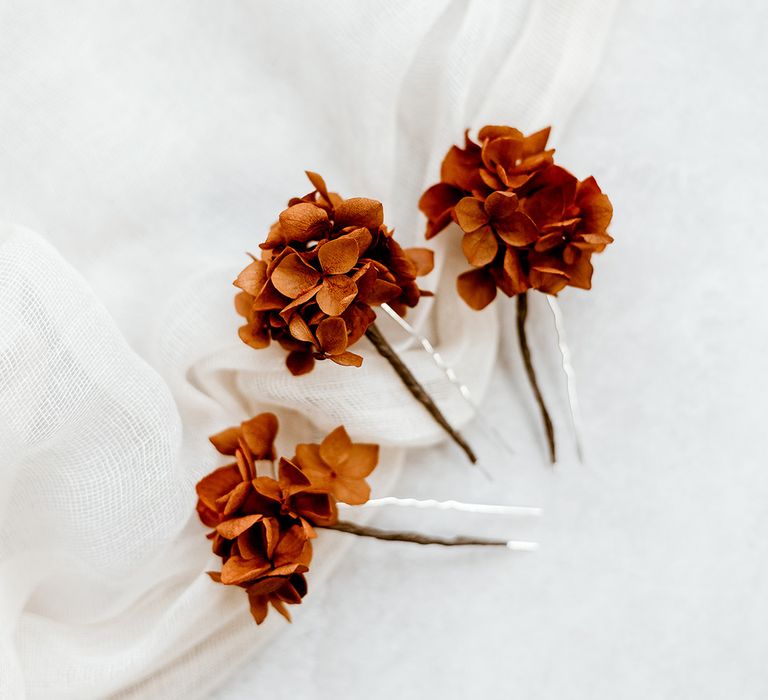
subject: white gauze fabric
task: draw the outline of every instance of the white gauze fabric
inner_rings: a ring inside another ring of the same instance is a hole
[[[359,370],[321,363],[306,377],[290,377],[280,348],[255,352],[237,340],[232,281],[289,197],[309,190],[302,170],[315,169],[342,195],[376,197],[385,204],[385,219],[405,245],[420,244],[424,224],[416,208],[420,193],[438,177],[440,158],[466,127],[497,120],[529,130],[564,121],[591,75],[611,15],[605,3],[564,1],[266,3],[151,2],[32,2],[0,5],[0,219],[0,314],[0,696],[10,698],[199,697],[285,624],[275,615],[256,628],[241,590],[215,585],[203,574],[216,565],[194,512],[194,483],[221,462],[206,437],[263,409],[279,414],[281,452],[343,423],[354,438],[385,445],[374,487],[386,493],[410,446],[434,444],[445,436],[370,347]],[[479,399],[485,391],[495,358],[498,330],[494,309],[475,313],[456,300],[454,278],[465,266],[448,232],[435,240],[437,267],[423,285],[438,292],[411,315]],[[463,426],[472,413],[423,352],[383,319],[381,326],[452,422]],[[350,540],[323,534],[318,539],[309,590],[320,585]]]

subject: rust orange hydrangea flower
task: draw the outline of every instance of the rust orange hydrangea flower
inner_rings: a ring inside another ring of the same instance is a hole
[[[215,529],[210,535],[213,551],[222,558],[222,570],[209,575],[222,584],[246,588],[254,618],[258,624],[265,618],[269,604],[290,620],[285,604],[300,603],[307,590],[304,575],[308,570],[312,554],[311,539],[315,537],[314,525],[331,525],[337,521],[336,501],[328,491],[315,486],[296,464],[284,459],[280,460],[276,478],[265,473],[274,471],[274,441],[278,426],[277,417],[270,413],[263,413],[237,427],[230,428],[211,437],[211,441],[220,453],[235,457],[235,462],[216,470],[201,480],[197,486],[199,517],[204,524]]]
[[[236,297],[236,310],[247,322],[238,331],[242,340],[255,348],[267,347],[273,339],[289,352],[286,363],[292,373],[298,375],[311,371],[316,360],[329,359],[338,364],[360,366],[363,358],[349,350],[366,332],[375,319],[374,307],[386,302],[400,314],[418,303],[420,297],[430,293],[419,289],[416,278],[430,272],[433,266],[433,252],[423,248],[404,249],[393,239],[393,232],[384,225],[382,203],[366,198],[343,199],[337,194],[328,192],[324,181],[318,174],[307,172],[314,190],[303,197],[292,199],[271,228],[262,250],[261,259],[255,259],[240,274],[234,284],[242,290]]]
[[[208,573],[218,583],[243,587],[248,595],[252,615],[258,624],[264,620],[270,605],[289,620],[286,604],[299,604],[307,591],[305,576],[312,559],[312,540],[316,535],[314,527],[330,527],[338,523],[337,499],[356,504],[367,502],[370,491],[365,479],[378,462],[378,446],[352,443],[343,427],[337,428],[318,445],[298,445],[295,460],[280,459],[274,476],[274,441],[278,427],[277,417],[270,413],[264,413],[209,438],[220,453],[236,458],[234,462],[218,469],[202,479],[196,486],[198,497],[197,511],[202,522],[213,530],[210,534],[213,552],[222,559],[221,571]],[[310,458],[303,461],[299,456],[308,454]]]
[[[517,297],[517,323],[519,339],[527,374],[540,409],[553,463],[555,459],[554,429],[537,383],[525,333],[528,289],[534,289],[554,296],[567,286],[590,289],[593,270],[591,259],[593,253],[602,252],[614,239],[606,232],[612,217],[612,205],[593,177],[581,181],[554,162],[554,149],[547,149],[549,127],[528,136],[509,126],[484,126],[478,133],[479,144],[472,140],[466,131],[464,147],[452,146],[442,162],[440,182],[425,191],[418,205],[427,218],[426,238],[432,238],[455,221],[463,232],[462,251],[472,268],[457,277],[457,292],[472,309],[480,310],[490,305],[500,289],[504,295]]]
[[[247,321],[239,330],[239,337],[252,348],[265,348],[274,340],[287,352],[286,365],[292,374],[301,375],[312,371],[317,360],[329,359],[338,365],[361,366],[363,358],[350,350],[364,335],[390,364],[408,389],[474,463],[477,457],[464,439],[449,423],[376,326],[376,307],[387,304],[387,311],[402,316],[424,296],[432,294],[419,288],[416,278],[430,272],[434,266],[433,253],[425,248],[404,249],[394,240],[393,232],[384,225],[383,205],[379,201],[366,198],[342,199],[338,194],[329,192],[322,177],[312,172],[306,173],[315,189],[303,197],[291,199],[261,246],[261,257],[253,260],[238,276],[234,283],[240,290],[235,299],[236,310]]]
[[[465,148],[453,146],[444,159],[441,170],[441,182],[429,188],[420,199],[420,207],[427,217],[427,238],[437,235],[452,221],[456,221],[464,233],[462,246],[466,259],[474,268],[458,277],[458,291],[467,304],[476,309],[482,309],[495,299],[497,288],[510,297],[532,289],[555,295],[567,285],[590,289],[592,273],[591,254],[602,251],[614,239],[606,232],[612,216],[612,205],[592,177],[580,181],[553,161],[554,150],[546,148],[550,128],[526,136],[511,126],[485,126],[478,133],[479,145],[465,135]]]

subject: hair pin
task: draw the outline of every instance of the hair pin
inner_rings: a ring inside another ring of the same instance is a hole
[[[208,574],[217,583],[243,588],[247,594],[252,614],[258,625],[265,619],[270,606],[290,620],[287,605],[300,603],[307,592],[306,576],[312,559],[312,543],[318,527],[374,539],[446,546],[502,546],[514,551],[534,551],[538,545],[534,542],[466,537],[434,537],[414,532],[388,531],[339,520],[339,509],[348,507],[382,507],[387,505],[496,514],[539,515],[539,509],[517,506],[496,506],[448,501],[405,499],[387,497],[370,500],[370,488],[366,479],[378,464],[379,446],[374,444],[353,443],[343,426],[336,428],[319,443],[296,444],[292,458],[277,457],[274,444],[278,429],[278,419],[273,413],[264,413],[210,437],[210,441],[219,453],[233,458],[230,463],[215,470],[197,483],[197,512],[202,523],[211,529],[212,550],[221,560],[221,569]]]
[[[552,463],[556,462],[556,446],[553,424],[538,382],[527,339],[528,291],[533,289],[554,297],[567,286],[590,290],[593,270],[591,256],[602,251],[614,240],[606,231],[612,217],[612,205],[592,176],[582,181],[554,162],[554,149],[547,149],[550,128],[526,136],[513,127],[488,125],[480,129],[477,143],[465,132],[465,147],[452,146],[441,163],[440,182],[425,190],[418,205],[427,218],[426,239],[434,237],[455,221],[463,233],[461,244],[466,260],[473,268],[457,277],[457,291],[472,309],[481,310],[496,299],[498,289],[507,296],[516,298],[518,339],[527,377],[540,411]],[[580,452],[581,447],[575,389],[559,308],[550,305],[560,337],[559,346],[568,383],[569,403]]]
[[[286,365],[293,375],[311,372],[316,361],[328,359],[342,366],[361,366],[363,358],[350,350],[364,335],[388,362],[412,395],[463,451],[472,463],[478,461],[475,453],[458,431],[454,429],[375,324],[376,314],[373,308],[386,304],[400,315],[431,293],[420,289],[415,279],[433,270],[433,252],[423,248],[404,249],[394,240],[393,231],[384,226],[382,202],[365,198],[342,199],[337,193],[328,192],[324,180],[316,173],[306,172],[314,189],[309,194],[290,200],[261,246],[261,259],[252,256],[252,261],[233,282],[241,291],[235,298],[236,311],[247,320],[239,331],[240,338],[252,348],[266,348],[274,339],[287,351]]]

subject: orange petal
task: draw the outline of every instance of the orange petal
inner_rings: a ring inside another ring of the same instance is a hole
[[[547,127],[541,130],[524,137],[522,153],[523,157],[527,157],[545,150],[551,129],[551,127]]]
[[[508,296],[513,296],[521,293],[527,290],[530,286],[522,267],[518,253],[512,248],[506,248],[502,269],[497,271],[496,281],[499,288]]]
[[[324,319],[318,326],[316,332],[318,341],[323,352],[330,355],[336,355],[341,353],[347,348],[347,331],[345,321],[341,318],[336,316]]]
[[[256,349],[262,349],[270,345],[270,338],[268,330],[262,326],[258,326],[253,323],[249,323],[238,328],[238,335],[243,342]]]
[[[299,376],[311,372],[314,367],[315,361],[311,348],[306,350],[295,350],[290,352],[286,359],[286,365],[292,375]]]
[[[330,200],[325,181],[319,174],[311,171],[305,171],[305,173],[315,189],[326,202],[330,203]]]
[[[333,499],[327,492],[323,493],[311,492],[302,492],[292,497],[290,502],[293,509],[316,525],[321,526],[334,523],[338,518],[338,513]],[[325,490],[331,490],[330,481],[326,486],[316,487]],[[314,532],[311,530],[309,536],[314,536]]]
[[[278,430],[279,424],[276,415],[270,412],[265,412],[241,424],[241,431],[247,445],[257,459],[274,459],[274,441]]]
[[[492,139],[506,137],[518,139],[523,138],[522,132],[515,128],[509,126],[499,125],[486,125],[479,130],[478,137],[481,140]]]
[[[358,261],[359,253],[359,249],[358,244],[355,239],[347,236],[343,236],[322,245],[318,251],[318,257],[323,270],[327,274],[344,274],[351,270]]]
[[[238,585],[257,578],[270,570],[271,566],[270,562],[262,558],[244,559],[238,556],[232,556],[223,565],[221,573],[221,583],[229,585]]]
[[[214,511],[218,510],[216,501],[220,498],[229,493],[242,482],[237,469],[234,465],[228,465],[217,469],[199,481],[196,487],[196,491],[201,501],[209,508]]]
[[[290,491],[299,488],[303,489],[310,486],[311,482],[307,475],[302,472],[300,468],[285,458],[280,458],[278,476],[280,485],[283,490]]]
[[[266,619],[269,607],[269,600],[268,596],[248,593],[251,614],[258,626]]]
[[[253,296],[257,296],[261,290],[266,279],[266,273],[267,265],[263,261],[255,260],[242,271],[240,273],[233,284]]]
[[[447,211],[452,210],[464,195],[463,191],[446,183],[442,182],[428,188],[421,197],[418,204],[420,210],[431,220],[435,220]]]
[[[262,522],[262,535],[266,558],[272,559],[275,548],[279,540],[280,527],[277,518],[265,518]]]
[[[356,443],[351,445],[348,458],[345,463],[337,467],[337,473],[343,477],[360,479],[369,475],[377,465],[379,457],[379,445],[375,444]]]
[[[383,207],[380,201],[366,198],[352,198],[343,201],[335,207],[334,214],[334,222],[337,228],[343,228],[347,226],[365,227],[371,230],[377,230],[383,223]]]
[[[281,234],[289,241],[295,241],[304,242],[321,238],[330,228],[330,224],[327,212],[316,204],[305,202],[293,205],[282,212],[279,217]]]
[[[499,248],[497,238],[489,226],[485,226],[470,233],[465,233],[462,240],[462,249],[467,260],[470,264],[476,267],[480,267],[491,263],[495,258]]]
[[[231,427],[214,435],[209,437],[209,440],[219,453],[226,455],[234,455],[238,445],[238,441],[240,434],[238,427]]]
[[[493,138],[485,142],[482,149],[482,158],[483,162],[489,170],[495,170],[498,164],[506,171],[511,171],[515,168],[517,161],[521,156],[523,143],[522,134],[519,136],[509,136]]]
[[[345,238],[350,238],[354,240],[358,247],[358,257],[362,256],[372,243],[372,236],[369,230],[363,226],[352,231],[348,234],[346,234]]]
[[[351,505],[359,505],[364,503],[370,498],[370,486],[362,479],[339,477],[334,481],[333,488],[334,495],[338,500]]]
[[[539,238],[539,232],[535,223],[525,214],[521,212],[515,212],[505,217],[502,221],[494,222],[494,227],[500,238],[509,245],[516,247],[523,247],[532,243]]]
[[[312,299],[319,291],[322,287],[322,284],[318,284],[310,289],[309,290],[292,301],[280,311],[280,316],[284,318],[290,317],[293,310],[301,306]]]
[[[335,355],[331,355],[328,359],[339,365],[360,367],[363,361],[362,357],[354,353],[348,351]]]
[[[251,484],[253,488],[260,496],[276,503],[282,502],[283,497],[282,490],[279,483],[274,479],[263,475],[252,480]]]
[[[390,301],[398,297],[402,291],[401,287],[396,284],[380,279],[376,279],[365,295],[359,299],[360,301],[370,306],[376,306]]]
[[[517,196],[514,193],[499,191],[491,193],[485,201],[484,205],[490,221],[495,225],[498,221],[502,221],[507,217],[517,211],[519,203]]]
[[[465,197],[456,205],[455,212],[458,223],[462,230],[468,233],[476,230],[488,223],[489,218],[482,201],[473,197]]]
[[[483,268],[468,271],[458,276],[457,281],[457,290],[462,299],[472,308],[476,310],[480,310],[484,308],[494,300],[496,296],[496,285],[492,276],[488,273],[487,269]]]
[[[219,534],[226,539],[230,540],[234,539],[247,530],[264,517],[260,514],[253,514],[234,519],[226,520],[218,525],[216,529]]]
[[[283,534],[276,546],[273,555],[273,561],[275,568],[277,568],[295,563],[301,555],[307,540],[306,534],[300,525],[294,525]]]
[[[466,192],[472,192],[482,188],[484,184],[479,174],[479,168],[483,165],[480,157],[481,149],[467,138],[467,146],[464,150],[452,145],[441,164],[441,181]]]
[[[271,277],[271,282],[280,293],[291,299],[295,299],[314,287],[322,276],[296,253],[292,253],[284,258],[274,270]]]
[[[334,470],[348,459],[352,444],[351,440],[344,427],[345,426],[339,426],[326,436],[319,446],[320,455],[324,462]]]
[[[314,343],[315,341],[315,337],[309,326],[299,313],[296,313],[291,316],[289,323],[289,330],[292,336],[297,339],[305,342]]]
[[[224,501],[222,513],[227,516],[236,511],[245,501],[250,492],[251,486],[249,482],[243,482],[241,481],[228,495],[219,500],[219,502]]]
[[[318,293],[316,299],[318,305],[322,311],[330,316],[339,316],[352,302],[357,294],[357,287],[355,282],[350,278],[344,275],[332,275],[324,279],[322,287]]]
[[[428,274],[434,269],[434,252],[426,248],[416,248],[409,248],[404,250],[404,253],[415,268],[416,272],[416,276],[423,276]]]

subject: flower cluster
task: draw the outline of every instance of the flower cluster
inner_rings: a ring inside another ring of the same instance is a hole
[[[319,444],[299,444],[292,459],[279,458],[276,477],[274,441],[278,427],[277,417],[270,413],[263,413],[237,427],[230,428],[209,438],[220,453],[234,458],[234,462],[215,470],[197,484],[197,512],[202,522],[213,529],[210,535],[213,552],[222,558],[221,572],[208,572],[212,579],[223,584],[239,586],[246,590],[252,614],[258,625],[265,619],[270,603],[280,614],[291,620],[285,604],[299,604],[308,590],[305,576],[312,558],[312,540],[316,535],[314,527],[333,525],[337,520],[337,501],[353,504],[365,503],[370,491],[365,479],[378,463],[378,445],[353,444],[343,427],[337,428]]]
[[[612,205],[592,177],[580,181],[553,161],[554,150],[546,148],[550,128],[525,136],[516,129],[505,126],[485,126],[478,133],[480,144],[473,142],[466,132],[464,148],[453,146],[446,155],[441,168],[441,182],[429,188],[421,197],[419,205],[428,220],[426,238],[439,234],[453,219],[464,232],[462,246],[466,259],[474,268],[458,277],[458,292],[470,307],[481,310],[495,298],[497,288],[510,297],[532,288],[555,295],[567,285],[589,290],[592,276],[591,254],[602,251],[613,239],[606,231],[612,216]]]
[[[303,197],[292,199],[271,228],[262,248],[261,259],[256,259],[241,272],[234,284],[242,290],[236,297],[236,309],[247,321],[239,330],[240,339],[254,348],[264,348],[275,340],[289,353],[285,364],[295,376],[313,370],[315,360],[328,358],[340,365],[360,366],[363,358],[347,350],[362,337],[375,318],[373,307],[386,302],[401,314],[428,293],[419,289],[415,279],[432,271],[433,252],[422,248],[402,249],[383,222],[383,207],[379,201],[363,198],[343,199],[335,193],[329,193],[322,178],[315,173],[307,172],[314,190]]]

